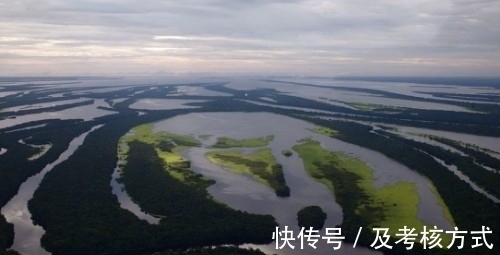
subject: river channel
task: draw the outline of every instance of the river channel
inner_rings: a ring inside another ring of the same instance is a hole
[[[55,167],[69,158],[84,141],[87,135],[103,125],[93,127],[90,131],[84,133],[73,139],[70,143],[68,148],[60,155],[58,159],[44,167],[42,171],[26,180],[20,187],[17,195],[16,195],[1,209],[1,213],[6,218],[7,222],[14,224],[14,229],[15,235],[13,244],[11,248],[12,249],[24,255],[46,255],[50,254],[41,246],[40,239],[45,233],[44,229],[40,226],[34,224],[32,220],[32,216],[28,209],[28,202],[32,199],[35,192],[37,190],[45,175]]]

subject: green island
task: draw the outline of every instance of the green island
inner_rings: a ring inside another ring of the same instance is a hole
[[[269,148],[263,148],[249,154],[244,154],[240,151],[235,150],[213,151],[206,153],[206,156],[211,162],[227,168],[233,173],[242,174],[248,174],[254,179],[274,189],[277,196],[284,197],[288,197],[290,194],[290,190],[285,181],[282,166],[276,162],[276,159]]]
[[[315,128],[310,130],[311,132],[328,136],[333,137],[337,136],[339,133],[338,131],[331,128],[329,128],[321,126],[316,126]]]
[[[393,236],[404,226],[415,229],[419,232],[423,230],[424,225],[418,218],[418,206],[419,200],[415,184],[408,182],[400,182],[378,188],[374,186],[372,170],[362,161],[342,153],[329,151],[321,147],[319,142],[312,140],[307,140],[302,143],[298,144],[293,147],[302,159],[306,170],[309,175],[324,184],[334,193],[336,200],[343,208],[344,218],[342,225],[348,232],[356,230],[361,226],[371,228],[378,227],[389,228],[389,235]],[[447,207],[442,201],[443,210],[450,223],[454,224]],[[443,242],[447,243],[451,240],[449,236],[442,234]]]
[[[292,151],[287,149],[288,150],[282,150],[281,154],[282,152],[282,156],[283,155],[287,157],[289,157],[293,155],[293,152]]]
[[[316,230],[320,230],[323,228],[327,215],[319,206],[309,206],[301,209],[297,214],[297,219],[299,227],[303,227],[307,230],[311,227]]]
[[[347,104],[352,106],[359,110],[366,111],[371,111],[378,108],[376,105],[364,103],[358,102],[354,102],[356,103],[347,103]]]
[[[219,137],[217,138],[217,142],[211,147],[216,148],[225,148],[246,147],[261,147],[266,146],[274,139],[274,135],[270,135],[262,137],[247,139],[235,139],[228,137]]]
[[[201,142],[191,136],[174,134],[164,131],[154,133],[152,124],[145,124],[135,128],[127,135],[122,137],[119,142],[119,148],[118,152],[121,158],[126,159],[129,147],[128,144],[133,141],[137,141],[152,145],[157,153],[158,157],[162,159],[166,167],[167,172],[173,177],[181,181],[192,180],[196,176],[200,177],[202,175],[195,174],[187,169],[190,167],[190,161],[187,159],[181,156],[182,152],[189,147],[194,147],[201,146]]]
[[[404,107],[392,106],[380,104],[372,104],[366,103],[357,102],[353,103],[346,103],[359,110],[364,111],[384,110],[399,110],[404,109]]]

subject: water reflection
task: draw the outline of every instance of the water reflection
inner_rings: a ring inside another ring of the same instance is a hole
[[[135,215],[140,219],[145,220],[151,224],[159,224],[160,219],[148,214],[141,209],[140,206],[133,201],[126,191],[124,184],[118,182],[119,177],[120,179],[122,167],[127,163],[124,159],[119,159],[112,175],[112,179],[110,184],[112,188],[112,193],[117,197],[120,207],[131,212]],[[119,146],[126,146],[120,144]],[[120,147],[119,147],[118,151],[120,151]]]

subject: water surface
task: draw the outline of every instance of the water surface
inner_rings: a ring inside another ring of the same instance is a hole
[[[308,177],[305,171],[301,160],[295,152],[291,157],[286,157],[281,154],[282,150],[289,149],[296,144],[298,139],[310,137],[321,142],[322,146],[328,149],[349,154],[359,158],[367,163],[374,171],[375,185],[379,187],[384,185],[402,181],[409,181],[416,184],[420,200],[418,216],[424,223],[438,226],[442,229],[448,230],[452,228],[443,215],[442,209],[438,204],[436,196],[431,189],[432,185],[429,180],[394,161],[377,152],[308,131],[315,127],[310,123],[279,115],[268,113],[193,113],[172,118],[156,123],[154,127],[155,131],[167,131],[180,134],[197,136],[204,134],[212,134],[210,138],[202,141],[204,146],[187,150],[184,155],[191,161],[192,170],[216,181],[208,190],[215,199],[229,205],[233,208],[259,214],[272,214],[277,220],[281,227],[287,226],[298,233],[296,214],[303,206],[318,205],[326,212],[328,216],[324,227],[334,227],[342,222],[342,209],[336,202],[332,192],[324,185]],[[272,189],[255,181],[247,176],[234,174],[219,166],[213,164],[206,159],[205,153],[211,150],[208,146],[213,145],[218,137],[225,136],[238,139],[259,137],[266,136],[271,134],[275,135],[275,139],[269,145],[278,162],[283,165],[285,178],[291,190],[291,195],[287,198],[278,198]],[[323,240],[319,241],[317,250],[308,249],[306,254],[325,254],[332,251],[332,247]],[[252,246],[280,254],[300,254],[304,252],[299,250],[275,250],[274,244],[260,246]],[[345,244],[342,254],[378,253],[358,247],[354,250]]]

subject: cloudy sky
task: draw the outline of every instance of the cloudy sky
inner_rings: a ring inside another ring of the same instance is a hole
[[[477,75],[500,76],[500,0],[292,0],[181,0],[0,0],[0,75],[101,75],[211,73],[224,74],[305,75]]]

